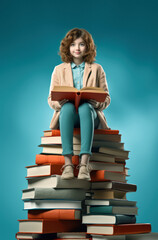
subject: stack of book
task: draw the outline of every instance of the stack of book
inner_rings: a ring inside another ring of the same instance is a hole
[[[121,137],[119,133],[113,135],[112,141],[109,140],[102,142],[97,146],[93,145],[93,151],[98,154],[97,160],[92,158],[90,163],[92,167],[93,171],[91,173],[91,187],[92,199],[85,200],[85,210],[82,217],[82,223],[87,225],[87,234],[91,234],[93,240],[98,239],[97,235],[105,239],[105,236],[112,236],[106,239],[125,239],[127,234],[136,234],[149,233],[151,230],[151,224],[140,224],[136,223],[136,217],[138,210],[136,206],[136,202],[127,200],[127,194],[130,192],[134,192],[137,190],[137,186],[133,184],[129,184],[127,181],[128,172],[128,168],[126,168],[126,162],[129,158],[129,151],[124,150],[124,145],[121,141]]]
[[[90,189],[90,185],[91,183],[85,180],[78,180],[77,178],[70,180],[62,180],[60,175],[62,174],[61,169],[64,164],[64,157],[59,154],[55,153],[48,154],[37,154],[35,161],[36,164],[31,166],[27,166],[27,177],[28,185],[27,189],[24,189],[22,193],[22,199],[24,202],[24,210],[28,210],[28,219],[23,220],[19,220],[19,231],[16,235],[16,239],[53,239],[59,237],[56,233],[65,232],[72,232],[77,234],[78,237],[80,234],[82,239],[84,233],[86,236],[86,226],[82,224],[82,203],[86,197],[86,191]],[[73,156],[72,162],[76,167],[79,163],[79,156],[75,155],[77,156]],[[59,144],[57,138],[55,144]],[[47,138],[45,134],[43,138]],[[76,175],[78,170],[76,170],[75,173]]]
[[[60,130],[52,130],[44,131],[44,136],[41,137],[41,144],[38,146],[42,148],[42,153],[36,155],[35,165],[27,166],[27,174],[28,188],[23,190],[22,199],[24,202],[24,209],[28,211],[28,219],[23,220],[19,220],[19,230],[15,237],[19,240],[30,239],[82,239],[86,240],[92,238],[93,240],[104,239],[108,240],[113,239],[124,240],[126,234],[147,233],[151,231],[151,224],[140,224],[136,223],[137,208],[135,201],[128,201],[126,198],[127,193],[136,191],[136,185],[127,183],[128,170],[126,167],[126,161],[130,152],[124,150],[124,145],[121,141],[121,136],[118,130],[105,130],[97,129],[94,133],[93,145],[92,150],[92,155],[90,160],[91,174],[91,181],[81,180],[75,178],[71,180],[61,180],[61,169],[64,164],[64,158],[62,155],[62,148]],[[80,129],[74,129],[73,142],[74,155],[71,160],[75,167],[75,177],[78,173],[76,167],[79,163],[79,155],[81,146]]]

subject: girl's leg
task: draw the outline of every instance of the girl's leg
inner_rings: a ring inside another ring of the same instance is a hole
[[[81,158],[80,169],[78,177],[80,179],[85,179],[89,180],[90,178],[89,170],[88,165],[90,157],[92,154],[91,150],[93,141],[94,132],[94,128],[97,128],[99,124],[99,120],[96,112],[92,106],[92,105],[88,103],[85,103],[79,106],[80,129],[81,131],[81,149],[80,156]]]
[[[72,161],[73,149],[73,137],[74,123],[77,116],[76,115],[76,111],[74,106],[72,103],[68,102],[63,105],[61,109],[60,114],[59,120],[61,137],[62,143],[62,148],[63,150],[62,155],[64,155],[65,163],[64,167],[63,165],[64,170],[61,177],[64,179],[69,179],[74,177]]]

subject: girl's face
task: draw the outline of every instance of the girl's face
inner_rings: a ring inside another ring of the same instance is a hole
[[[86,45],[83,39],[81,37],[73,41],[70,45],[70,53],[73,57],[73,58],[77,60],[78,58],[78,60],[82,60],[83,57],[86,51]]]

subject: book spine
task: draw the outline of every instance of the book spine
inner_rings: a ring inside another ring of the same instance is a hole
[[[116,215],[116,224],[132,224],[136,223],[136,218],[133,214],[132,216],[126,215]]]

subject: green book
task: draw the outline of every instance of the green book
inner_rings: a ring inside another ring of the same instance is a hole
[[[137,213],[137,209],[138,211],[137,207],[121,206],[90,206],[88,210],[87,208],[87,213],[89,214],[96,215],[100,215],[98,214],[102,215],[117,214],[134,215],[138,214]]]

